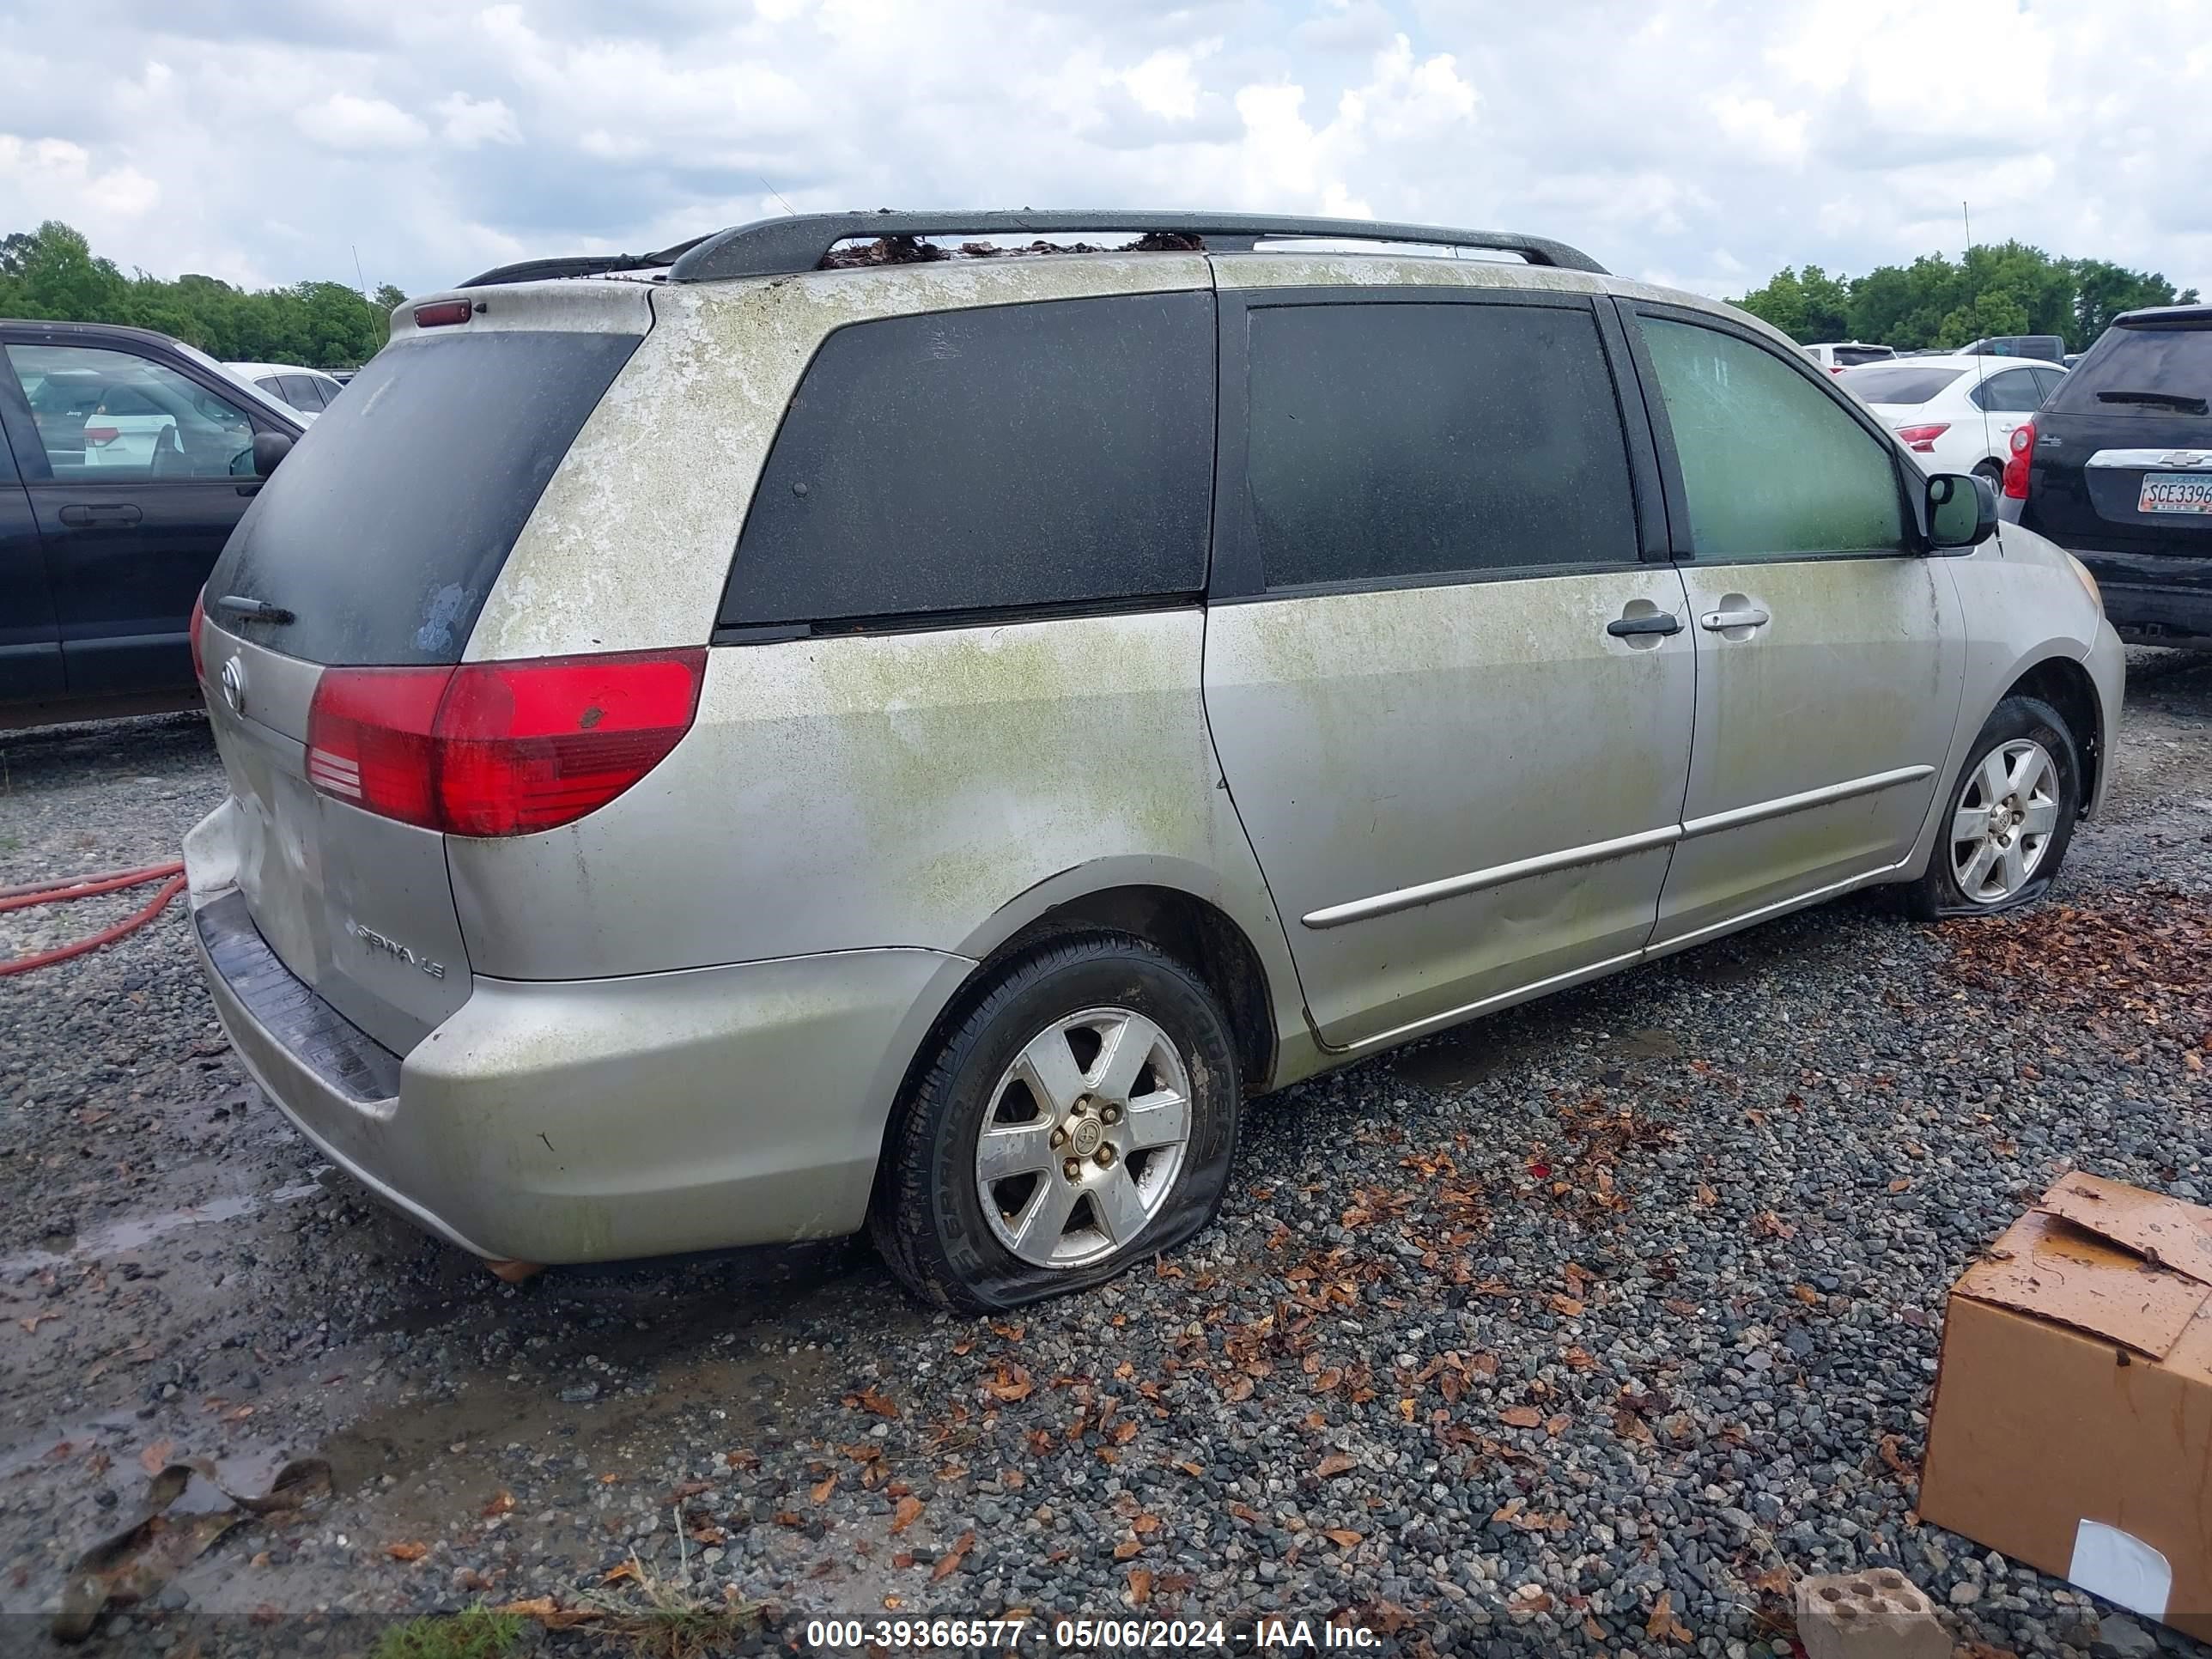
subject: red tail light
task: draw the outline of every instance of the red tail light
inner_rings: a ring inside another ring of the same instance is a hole
[[[204,586],[196,595],[188,623],[188,641],[196,682],[204,681],[204,653],[202,633],[204,619]]]
[[[82,435],[85,445],[89,447],[100,447],[114,441],[121,435],[120,428],[110,426],[88,426],[83,428]]]
[[[2014,429],[2010,439],[2009,453],[2002,471],[2002,489],[2003,495],[2013,500],[2024,501],[2028,498],[2030,470],[2037,434],[2033,420],[2023,422]]]
[[[1896,428],[1896,435],[1910,449],[1921,453],[1932,453],[1934,441],[1948,429],[1948,422],[1908,426]]]
[[[315,788],[377,814],[455,835],[486,836],[526,835],[568,823],[608,803],[639,781],[672,750],[693,723],[705,662],[703,648],[666,653],[614,654],[432,667],[328,668],[318,683],[309,713],[307,773]]]

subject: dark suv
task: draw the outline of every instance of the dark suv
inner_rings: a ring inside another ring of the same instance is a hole
[[[2212,650],[2212,305],[2146,308],[2120,315],[2034,416],[2014,432],[2003,483],[2003,514],[2074,551],[2101,584],[2106,615],[2124,640]]]
[[[255,441],[271,434],[288,444],[305,428],[295,412],[232,379],[213,361],[179,341],[152,331],[107,325],[0,320],[0,728],[191,704],[198,699],[188,638],[191,606],[217,555],[259,487]]]

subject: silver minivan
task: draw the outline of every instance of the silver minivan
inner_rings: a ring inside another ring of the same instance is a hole
[[[230,793],[185,842],[198,951],[239,1055],[316,1148],[423,1226],[495,1262],[571,1263],[872,1231],[901,1278],[937,1303],[988,1309],[1097,1282],[1205,1227],[1222,1199],[1246,1102],[1334,1066],[1871,884],[1898,883],[1922,915],[1993,911],[2039,894],[2106,787],[2124,662],[2090,579],[2065,552],[1997,519],[1985,483],[1922,472],[1884,428],[1783,336],[1725,305],[1611,276],[1575,249],[1522,235],[1219,215],[964,214],[790,217],[641,258],[538,261],[401,307],[391,342],[276,470],[215,568],[194,640]]]

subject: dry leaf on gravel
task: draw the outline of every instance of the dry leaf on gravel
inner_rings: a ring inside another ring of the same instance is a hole
[[[932,1571],[931,1576],[933,1582],[945,1579],[958,1570],[963,1557],[975,1543],[975,1534],[972,1530],[963,1534],[948,1552],[939,1557]]]
[[[1686,1644],[1692,1641],[1691,1632],[1674,1618],[1672,1608],[1672,1590],[1662,1590],[1645,1627],[1647,1637],[1656,1640],[1667,1640]]]
[[[1540,1426],[1544,1420],[1541,1413],[1536,1407],[1527,1406],[1516,1406],[1507,1408],[1500,1413],[1501,1419],[1510,1426],[1526,1429],[1533,1429]]]
[[[426,1543],[410,1540],[391,1543],[385,1547],[384,1553],[395,1561],[410,1563],[420,1561],[428,1553],[428,1547]]]
[[[999,1401],[1012,1403],[1026,1398],[1034,1391],[1034,1382],[1026,1369],[1018,1364],[1003,1364],[999,1365],[995,1377],[984,1385],[986,1392]]]
[[[901,1497],[896,1506],[890,1530],[895,1535],[906,1530],[923,1513],[924,1504],[921,1499],[911,1495]]]

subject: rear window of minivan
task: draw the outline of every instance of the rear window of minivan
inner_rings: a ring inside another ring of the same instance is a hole
[[[293,613],[290,623],[246,625],[256,643],[312,661],[348,665],[458,663],[483,601],[544,487],[583,423],[643,337],[635,333],[495,330],[398,342],[373,358],[284,460],[242,519],[208,581],[210,612],[226,597],[254,599]]]

